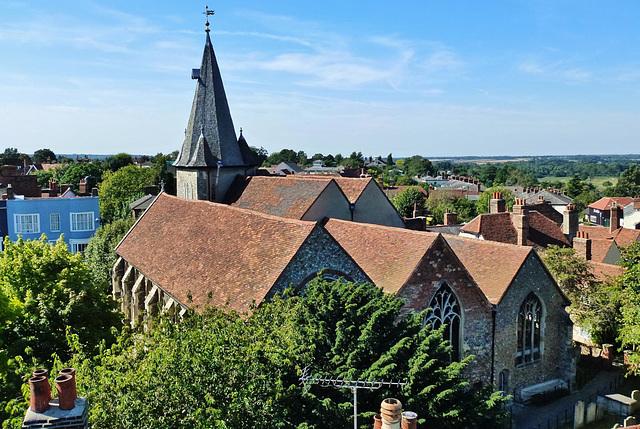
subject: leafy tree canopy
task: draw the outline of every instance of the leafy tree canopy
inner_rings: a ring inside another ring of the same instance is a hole
[[[493,193],[498,192],[502,193],[502,197],[505,201],[508,208],[510,208],[513,206],[515,199],[513,192],[509,189],[503,186],[498,185],[487,189],[481,194],[476,202],[476,210],[478,214],[487,213],[489,212],[489,202],[492,197]]]
[[[156,171],[150,168],[144,168],[134,165],[128,165],[116,171],[105,171],[102,182],[99,186],[100,206],[100,211],[102,222],[107,223],[130,216],[129,203],[143,195],[145,186],[152,185],[155,183],[157,178]]]
[[[115,172],[121,168],[133,163],[131,155],[126,153],[119,153],[117,154],[106,158],[104,162],[107,169]]]
[[[391,201],[398,211],[403,217],[411,218],[413,215],[414,205],[417,204],[417,208],[420,210],[424,209],[425,205],[425,196],[421,189],[417,187],[410,187],[397,194]]]
[[[406,175],[411,178],[418,176],[434,175],[435,170],[431,162],[427,159],[419,155],[415,155],[411,157],[404,160]]]
[[[622,249],[623,260],[622,264],[625,268],[623,275],[619,277],[619,281],[624,290],[624,305],[621,307],[622,319],[619,338],[625,348],[633,350],[631,357],[632,365],[630,371],[636,375],[640,374],[640,330],[640,242],[635,242],[632,245]]]
[[[616,185],[605,190],[605,194],[608,196],[625,196],[632,197],[640,194],[640,169],[637,164],[631,164],[628,169],[621,174]]]
[[[56,157],[55,153],[51,150],[47,148],[43,148],[35,151],[33,157],[33,161],[37,163],[41,163],[50,161],[52,162],[56,161]]]
[[[77,368],[79,390],[89,398],[91,424],[101,428],[142,427],[154,421],[154,427],[237,428],[241,427],[304,428],[348,427],[352,422],[352,395],[350,391],[312,387],[307,391],[301,387],[298,379],[302,369],[308,366],[312,374],[349,378],[406,380],[408,385],[402,389],[358,392],[360,419],[368,427],[383,397],[400,397],[406,408],[417,412],[424,427],[436,428],[463,427],[494,427],[504,401],[498,393],[469,389],[462,373],[470,358],[460,362],[449,363],[450,348],[442,339],[442,332],[423,327],[421,313],[401,317],[402,301],[373,286],[315,279],[301,296],[289,292],[260,307],[245,320],[234,313],[212,310],[196,314],[177,324],[159,320],[150,332],[135,335],[123,334],[118,343],[93,358],[79,352],[69,364]]]
[[[85,252],[86,261],[97,283],[105,284],[105,291],[108,291],[111,277],[111,270],[117,259],[114,249],[134,223],[134,218],[130,216],[124,219],[118,219],[108,224],[104,224],[99,227],[94,236],[90,240]]]
[[[18,148],[6,148],[0,157],[3,160],[16,160],[20,159],[20,154],[17,149]]]

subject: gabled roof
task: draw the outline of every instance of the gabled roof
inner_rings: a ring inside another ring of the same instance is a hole
[[[600,210],[609,210],[611,207],[613,202],[616,201],[619,207],[621,208],[629,204],[633,203],[633,198],[629,197],[604,197],[599,200],[593,203],[588,206],[590,208]]]
[[[279,177],[275,176],[254,176],[243,178],[236,178],[229,192],[231,198],[227,202],[235,207],[252,210],[275,216],[279,216],[291,219],[301,219],[328,186],[333,182],[336,187],[334,180],[321,178],[317,179],[301,178],[294,176]]]
[[[543,197],[544,201],[548,201],[553,205],[568,205],[572,203],[573,199],[570,197],[559,192],[555,192],[545,189],[540,190],[527,192],[523,192],[518,196],[526,200],[527,205],[532,205],[538,203],[541,197]]]
[[[584,225],[579,225],[579,230],[587,232],[592,239],[613,239],[618,246],[626,247],[637,241],[640,241],[640,230],[637,230],[625,228],[619,228],[615,231],[611,232],[609,227],[593,225]]]
[[[133,210],[143,210],[147,209],[150,204],[152,203],[156,196],[157,195],[147,194],[129,204],[130,209]]]
[[[219,69],[209,34],[207,33],[205,46],[191,111],[189,118],[184,141],[178,158],[174,164],[175,167],[217,167],[217,161],[221,162],[223,167],[238,166],[256,166],[256,161],[244,138],[237,139]]]
[[[563,223],[564,219],[563,214],[559,212],[549,203],[545,201],[540,203],[539,201],[531,205],[527,205],[528,211],[535,211],[540,213],[544,215],[555,222],[560,227]]]
[[[609,278],[620,276],[624,271],[623,266],[610,264],[594,262],[590,262],[591,270],[597,280],[601,281],[605,281]]]
[[[350,203],[355,204],[358,199],[362,194],[367,186],[374,180],[370,177],[366,178],[355,178],[335,177],[334,180],[342,190],[348,199]]]
[[[591,261],[598,263],[603,263],[607,256],[611,250],[612,246],[616,246],[615,241],[611,238],[606,238],[604,239],[591,239]]]
[[[314,228],[316,223],[279,218],[206,201],[181,199],[161,193],[116,248],[116,253],[122,257],[148,278],[182,303],[202,310],[207,304],[222,308],[227,302],[230,308],[239,312],[249,311],[252,302],[260,303],[273,286]]]
[[[378,287],[382,287],[388,293],[397,293],[409,278],[427,251],[440,234],[414,231],[401,228],[391,227],[332,219],[328,219],[325,228],[352,257]]]
[[[444,235],[445,239],[489,301],[497,305],[527,258],[534,251],[531,247],[514,245],[449,235]]]
[[[462,228],[460,231],[477,235],[480,234],[484,240],[492,241],[510,244],[517,244],[517,232],[513,222],[514,213],[508,212],[484,214],[479,215]],[[560,228],[555,222],[539,212],[533,210],[528,212],[529,226],[529,231],[527,239],[527,245],[544,248],[551,244],[563,246],[569,246],[569,242],[562,232]]]

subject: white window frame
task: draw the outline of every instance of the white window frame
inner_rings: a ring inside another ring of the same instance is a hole
[[[94,221],[95,216],[93,211],[89,212],[76,212],[70,213],[70,231],[74,232],[91,231],[95,230],[95,219]],[[90,225],[88,229],[78,229],[77,226],[78,221],[77,218],[81,215],[89,216],[89,223]]]
[[[50,216],[50,231],[53,232],[60,232],[61,230],[61,220],[60,213],[51,213]],[[55,222],[54,221],[54,217],[57,217],[57,223]],[[57,225],[57,230],[53,227]]]
[[[36,214],[14,214],[14,229],[16,234],[31,234],[40,233],[40,223],[39,214],[35,213]],[[32,218],[31,222],[34,227],[33,230],[29,230],[25,231],[23,228],[23,224],[22,217],[30,217]]]
[[[84,253],[89,242],[89,239],[70,239],[69,242],[69,249],[71,253]],[[84,245],[84,249],[79,251],[78,248],[79,245]]]

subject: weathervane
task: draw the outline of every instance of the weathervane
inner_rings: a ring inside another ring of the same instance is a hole
[[[205,12],[201,12],[206,15],[206,32],[209,33],[210,29],[209,30],[209,25],[210,25],[208,17],[215,14],[215,12],[214,10],[210,10],[208,9],[208,5],[206,5],[205,8]]]

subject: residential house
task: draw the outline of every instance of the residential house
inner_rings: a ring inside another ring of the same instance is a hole
[[[633,203],[627,205],[623,207],[623,217],[621,221],[621,225],[625,228],[630,229],[640,229],[640,196],[635,196],[633,199]]]
[[[529,205],[535,204],[540,201],[544,201],[549,203],[560,215],[565,211],[567,206],[572,205],[573,199],[564,192],[553,188],[537,188],[527,187],[529,188],[524,188],[522,193],[520,193],[519,198],[525,199],[526,204]]]
[[[24,239],[38,239],[44,233],[50,241],[56,241],[62,234],[71,252],[84,252],[86,246],[100,224],[99,211],[99,199],[98,195],[82,196],[78,195],[68,188],[59,196],[51,196],[47,193],[40,197],[30,197],[10,198],[6,200],[7,225],[9,238],[15,242],[20,236]]]
[[[303,173],[304,169],[294,162],[281,162],[280,164],[273,166],[270,170],[270,174],[279,175],[283,176],[284,175],[298,174]]]
[[[591,224],[593,224],[605,227],[609,227],[611,223],[610,215],[612,206],[621,208],[630,204],[633,204],[634,199],[630,197],[604,197],[588,206],[588,219]],[[623,215],[622,211],[619,212],[620,219]],[[613,222],[619,221],[621,220],[618,219]]]

